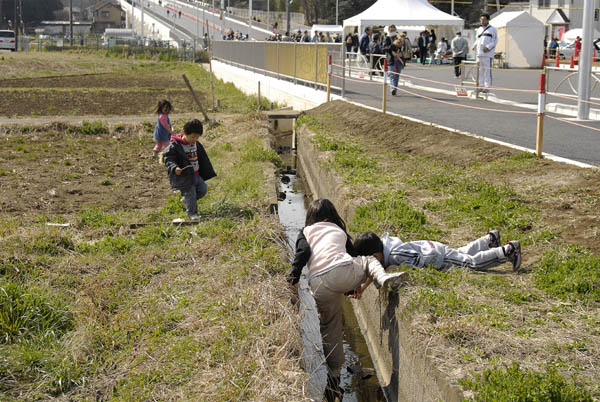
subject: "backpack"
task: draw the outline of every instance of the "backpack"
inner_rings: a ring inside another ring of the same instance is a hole
[[[346,44],[352,44],[353,42],[352,37],[353,36],[349,34],[347,37],[346,42]]]

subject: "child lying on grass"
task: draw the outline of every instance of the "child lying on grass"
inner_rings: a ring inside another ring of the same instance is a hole
[[[521,249],[519,241],[511,241],[504,246],[500,246],[500,235],[497,229],[489,232],[484,236],[458,249],[454,249],[440,242],[425,240],[402,242],[398,237],[392,237],[386,232],[380,238],[374,232],[365,232],[359,235],[353,243],[356,253],[363,256],[373,256],[386,268],[393,266],[402,266],[422,268],[431,267],[438,269],[445,269],[453,266],[466,267],[474,270],[483,271],[500,265],[508,261],[512,263],[512,269],[516,272],[520,268],[521,260]],[[361,294],[372,282],[368,279],[352,294],[352,298],[360,298]]]

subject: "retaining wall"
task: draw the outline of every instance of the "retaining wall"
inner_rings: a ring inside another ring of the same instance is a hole
[[[365,292],[360,300],[353,300],[352,304],[375,366],[379,380],[389,401],[424,402],[436,401],[459,402],[465,398],[461,390],[457,385],[449,384],[444,374],[440,372],[426,355],[427,351],[412,332],[409,319],[403,317],[402,311],[403,305],[402,294],[389,294],[383,290],[379,291],[372,285]],[[327,198],[332,201],[346,222],[351,222],[358,204],[353,194],[348,194],[341,179],[331,173],[319,163],[324,157],[310,140],[315,134],[305,127],[300,127],[298,131],[297,150],[299,162],[314,198]]]

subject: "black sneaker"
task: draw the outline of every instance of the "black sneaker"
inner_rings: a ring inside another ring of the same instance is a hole
[[[511,247],[510,251],[506,254],[507,259],[512,263],[512,268],[513,272],[514,272],[518,271],[521,265],[521,251],[520,242],[518,241],[513,241],[508,243]]]
[[[489,249],[499,247],[501,246],[501,237],[498,231],[496,230],[492,230],[487,233],[489,235],[490,239],[488,245]]]
[[[391,91],[391,95],[394,96],[396,95],[396,89],[394,89]]]

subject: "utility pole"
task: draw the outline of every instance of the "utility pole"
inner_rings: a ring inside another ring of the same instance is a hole
[[[74,42],[73,33],[73,0],[69,0],[69,10],[70,30],[70,46],[72,47]]]
[[[251,37],[252,19],[252,0],[249,0],[249,13],[248,32],[248,39],[249,41]]]
[[[340,1],[336,0],[336,15],[335,22],[336,20],[335,24],[338,25],[339,25],[338,20],[338,16],[339,2]]]
[[[15,51],[18,51],[19,47],[18,29],[17,16],[17,1],[15,0],[14,7],[14,15],[13,26],[15,37]]]
[[[144,5],[144,1],[147,1],[145,0],[140,0],[141,6],[141,32],[142,46],[146,45],[145,44],[145,40],[144,13],[145,8]]]
[[[594,4],[594,0],[584,0],[583,20],[582,45],[579,63],[578,92],[578,110],[577,117],[581,120],[587,120],[589,117],[589,112],[590,106],[588,102],[590,95],[590,81],[592,62],[592,53]]]
[[[286,0],[286,11],[287,17],[286,30],[288,34],[288,37],[291,33],[291,29],[290,14],[290,0]]]

